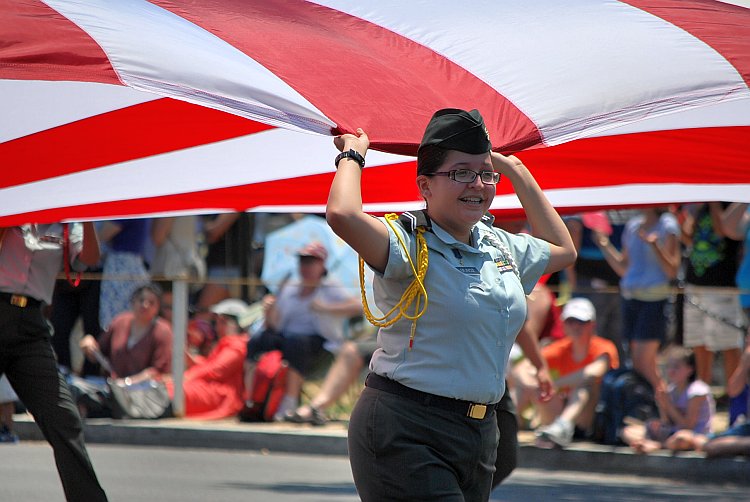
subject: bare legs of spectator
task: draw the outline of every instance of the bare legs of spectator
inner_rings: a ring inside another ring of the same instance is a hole
[[[598,399],[597,377],[583,373],[581,380],[573,384],[572,388],[566,397],[557,392],[549,402],[536,402],[535,405],[541,425],[549,425],[558,418],[575,425],[581,430],[589,430],[592,424],[595,406]]]
[[[743,456],[750,457],[750,437],[746,436],[726,436],[713,439],[707,442],[703,448],[707,457],[722,457]]]
[[[344,342],[335,360],[327,374],[319,392],[314,396],[308,405],[304,405],[298,408],[295,413],[296,417],[299,421],[311,421],[316,419],[316,413],[326,409],[336,402],[350,387],[358,378],[364,365],[364,359],[360,353],[357,346],[354,342]],[[319,412],[316,420],[320,420]]]
[[[628,424],[623,430],[621,434],[622,440],[637,452],[647,454],[658,450],[662,447],[661,443],[649,438],[647,434],[647,429],[650,424]],[[658,421],[654,421],[658,425]]]
[[[274,421],[283,421],[287,414],[293,413],[299,404],[299,399],[304,381],[304,377],[296,370],[290,366],[287,373],[286,380],[286,391],[284,396],[274,417]]]
[[[703,449],[708,439],[706,435],[696,433],[688,429],[679,430],[669,436],[662,442],[650,438],[648,432],[651,431],[651,436],[656,436],[661,425],[658,420],[651,420],[645,423],[629,423],[623,430],[621,436],[624,442],[630,446],[635,452],[646,454],[651,453],[664,448],[674,451],[699,451]]]
[[[712,373],[714,360],[714,352],[710,351],[704,346],[697,346],[693,348],[696,359],[697,377],[710,385],[713,379]],[[727,380],[735,371],[739,364],[742,353],[740,348],[722,350],[723,367]]]
[[[511,371],[515,382],[514,389],[514,401],[519,411],[518,417],[520,421],[522,411],[530,405],[534,406],[536,416],[535,420],[541,426],[550,424],[559,417],[583,430],[588,430],[591,426],[593,420],[594,410],[599,394],[599,377],[587,368],[583,370],[578,378],[570,382],[571,390],[567,393],[556,392],[549,401],[543,402],[538,399],[538,386],[535,374],[536,370],[528,360],[523,360]]]
[[[648,381],[655,390],[662,386],[662,381],[658,371],[657,358],[660,344],[658,340],[635,340],[630,344],[633,369]]]
[[[712,371],[714,359],[714,354],[704,346],[695,346],[693,349],[696,361],[696,374],[697,378],[710,385],[712,384],[713,376],[713,371]]]

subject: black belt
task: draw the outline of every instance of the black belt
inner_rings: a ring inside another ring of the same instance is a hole
[[[369,373],[365,382],[365,386],[407,398],[427,406],[432,406],[449,411],[459,413],[465,416],[476,419],[482,419],[497,408],[497,403],[491,404],[474,403],[467,401],[440,396],[413,389],[398,382],[374,373]]]
[[[14,306],[21,308],[32,307],[36,307],[40,306],[42,302],[34,298],[21,295],[2,292],[0,292],[0,301],[6,302]]]

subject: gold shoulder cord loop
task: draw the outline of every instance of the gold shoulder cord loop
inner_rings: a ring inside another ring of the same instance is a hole
[[[418,226],[416,230],[417,246],[416,258],[417,262],[416,268],[405,243],[393,226],[393,221],[398,219],[398,215],[390,213],[385,215],[385,220],[394,232],[405,252],[415,278],[406,289],[398,303],[387,313],[381,317],[375,317],[370,310],[365,293],[364,260],[359,256],[359,274],[361,295],[365,316],[370,323],[377,327],[387,327],[392,325],[403,317],[412,320],[411,332],[409,342],[409,350],[412,350],[416,329],[416,321],[425,313],[428,303],[427,293],[423,283],[428,267],[428,250],[426,240],[423,234],[426,228]],[[414,303],[413,315],[408,314],[408,309]],[[422,305],[421,297],[425,297]]]

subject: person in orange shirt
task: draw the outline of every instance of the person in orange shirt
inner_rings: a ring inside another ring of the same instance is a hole
[[[595,308],[589,300],[584,298],[573,298],[567,302],[561,314],[566,337],[542,348],[542,354],[547,362],[554,387],[552,394],[544,398],[540,397],[537,381],[534,375],[535,369],[524,359],[513,370],[516,386],[516,402],[520,411],[531,404],[535,407],[536,419],[540,425],[536,430],[537,442],[540,446],[553,446],[564,447],[571,443],[576,427],[585,433],[591,430],[595,405],[598,399],[600,381],[606,372],[619,366],[618,350],[611,341],[595,335]]]

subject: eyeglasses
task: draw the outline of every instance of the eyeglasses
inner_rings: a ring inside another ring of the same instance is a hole
[[[473,183],[478,175],[484,184],[493,185],[498,184],[500,177],[500,173],[493,171],[484,171],[478,172],[468,169],[459,169],[457,170],[452,170],[445,172],[435,172],[427,175],[430,176],[447,176],[452,180],[461,183]]]

